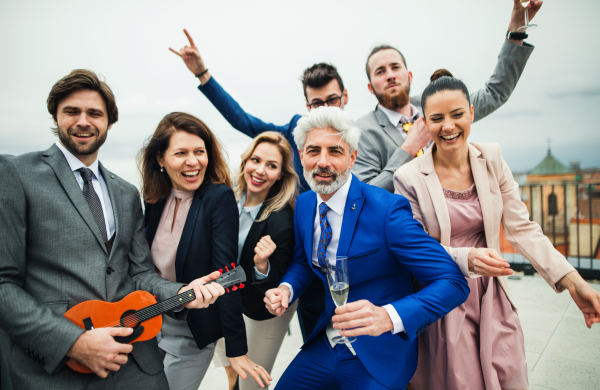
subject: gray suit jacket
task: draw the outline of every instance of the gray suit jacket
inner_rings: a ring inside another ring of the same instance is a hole
[[[144,233],[141,200],[136,188],[107,170],[100,164],[100,170],[105,179],[114,212],[116,232],[113,247],[109,254],[83,194],[62,152],[54,145],[46,151],[30,153],[16,157],[2,157],[0,163],[0,198],[2,206],[0,213],[0,347],[3,365],[3,385],[21,389],[82,389],[100,378],[93,374],[78,374],[64,365],[66,354],[83,330],[62,316],[68,309],[81,302],[89,300],[118,301],[134,290],[144,290],[156,295],[159,301],[175,295],[182,285],[169,282],[156,274]],[[162,372],[163,366],[156,340],[135,343],[131,357],[146,374],[153,375]],[[183,317],[188,313],[185,309],[176,316]]]
[[[393,174],[400,166],[414,158],[401,148],[404,140],[398,129],[391,123],[386,115],[377,105],[375,110],[358,119],[356,125],[363,130],[358,149],[358,155],[352,173],[356,175],[359,180],[385,189],[394,193]],[[475,121],[482,119],[496,110],[506,102],[514,89],[533,50],[533,46],[526,44],[520,46],[506,40],[500,52],[495,70],[483,89],[471,94],[470,98],[475,110]],[[411,97],[411,102],[421,112],[421,97]]]

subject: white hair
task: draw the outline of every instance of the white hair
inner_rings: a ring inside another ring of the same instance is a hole
[[[318,128],[325,129],[331,129],[335,130],[344,142],[348,143],[350,149],[349,152],[352,153],[357,150],[361,132],[359,128],[355,126],[351,116],[339,108],[335,107],[322,106],[316,109],[310,110],[308,114],[303,116],[298,122],[296,127],[293,132],[294,140],[299,149],[303,150],[307,137],[308,133],[314,129]]]

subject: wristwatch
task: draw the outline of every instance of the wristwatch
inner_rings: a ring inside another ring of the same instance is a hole
[[[506,39],[513,40],[523,40],[527,38],[528,38],[528,34],[527,34],[523,32],[515,32],[507,31]]]

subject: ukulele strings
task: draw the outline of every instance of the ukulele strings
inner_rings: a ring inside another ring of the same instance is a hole
[[[129,323],[133,326],[152,318],[176,307],[189,302],[195,299],[195,293],[191,289],[164,301],[154,304],[132,314],[130,314],[118,320],[103,326],[100,328],[108,328],[120,326],[122,321],[125,326]],[[189,292],[190,291],[193,296],[189,295],[184,298],[178,298],[184,294]],[[222,284],[222,287],[227,288],[230,284],[236,284],[229,282]],[[188,300],[187,298],[192,298]]]

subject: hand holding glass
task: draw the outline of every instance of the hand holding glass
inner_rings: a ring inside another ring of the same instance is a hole
[[[326,270],[329,287],[331,295],[336,307],[340,307],[346,304],[349,291],[349,279],[347,257],[337,257],[330,259],[326,259]],[[332,341],[338,344],[351,343],[355,341],[356,337],[335,336],[337,337],[333,337]]]
[[[533,30],[538,27],[537,26],[536,24],[530,24],[529,21],[528,11],[527,6],[529,5],[530,1],[531,0],[520,0],[520,2],[524,10],[525,26],[520,27],[516,30],[519,32],[529,31]]]

